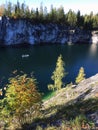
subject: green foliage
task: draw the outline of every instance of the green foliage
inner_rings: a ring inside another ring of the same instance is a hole
[[[44,7],[42,2],[40,5],[40,8],[35,8],[37,9],[32,8],[31,11],[28,6],[25,5],[25,3],[20,4],[18,0],[17,3],[13,5],[11,2],[6,3],[5,5],[1,5],[0,12],[0,16],[4,16],[3,15],[7,16],[11,18],[17,19],[21,18],[22,19],[26,19],[24,18],[30,19],[30,21],[39,23],[37,22],[46,23],[57,23],[66,25],[73,28],[74,27],[78,26],[78,27],[83,29],[90,30],[97,29],[98,27],[98,14],[93,14],[93,13],[92,11],[89,15],[85,14],[87,15],[81,15],[81,12],[79,11],[76,13],[70,9],[67,14],[64,12],[64,8],[62,6],[58,8],[59,9],[53,7],[53,5],[51,5],[50,10],[50,12],[47,11],[47,7]]]
[[[67,121],[63,120],[62,118],[61,121],[60,125],[56,126],[57,125],[52,125],[52,127],[49,123],[47,126],[48,127],[42,128],[41,126],[37,126],[36,129],[37,130],[80,130],[84,129],[82,130],[94,129],[95,127],[94,128],[94,123],[92,121],[88,120],[86,116],[82,114],[81,114],[77,116],[73,119],[68,120],[70,121],[65,120]]]
[[[80,130],[82,125],[82,123],[83,123],[87,122],[87,118],[83,115],[78,115],[80,116],[75,116],[77,117],[73,120],[70,120],[70,125],[71,123],[72,128],[76,128],[78,130],[79,129]]]
[[[54,82],[54,84],[49,84],[48,87],[49,90],[60,90],[63,85],[63,81],[62,80],[65,76],[66,72],[65,74],[64,63],[63,59],[62,61],[62,56],[61,54],[58,58],[56,65],[56,67],[54,71],[52,76],[51,77],[51,78]]]
[[[85,77],[84,68],[82,66],[79,71],[78,76],[77,76],[75,81],[76,83],[77,84],[81,82],[81,81],[85,79]]]
[[[73,27],[75,27],[75,26],[77,22],[77,17],[74,11],[70,10],[69,11],[66,15],[66,20],[68,24],[69,25]]]
[[[7,16],[11,17],[12,9],[12,3],[10,2],[8,2],[6,12]]]
[[[10,119],[13,119],[14,117],[18,119],[19,120],[23,119],[26,113],[28,116],[32,116],[33,119],[34,117],[38,116],[40,110],[41,104],[41,94],[38,92],[37,87],[36,79],[33,76],[29,77],[28,78],[27,74],[20,74],[22,75],[17,75],[13,77],[9,78],[9,83],[6,85],[7,87],[6,93],[4,99],[0,100],[0,106],[1,104],[0,111],[1,109],[0,114],[0,119],[2,119],[2,116],[5,121],[8,120],[10,122],[9,118]]]
[[[64,8],[61,6],[62,7],[58,8],[57,13],[57,19],[58,23],[64,23],[65,19]]]

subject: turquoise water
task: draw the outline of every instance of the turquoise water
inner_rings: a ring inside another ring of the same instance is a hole
[[[82,65],[84,67],[86,75],[86,77],[89,77],[97,73],[98,73],[98,49],[96,45],[80,45],[76,44],[78,45],[61,45],[43,46],[34,46],[19,48],[0,48],[0,79],[1,79],[0,83],[0,87],[2,88],[5,81],[6,82],[7,80],[11,74],[14,70],[23,71],[28,74],[29,74],[34,71],[34,75],[37,80],[39,90],[45,93],[46,91],[47,93],[47,84],[52,83],[51,77],[53,70],[54,72],[56,62],[59,55],[62,54],[64,62],[65,62],[65,69],[68,73],[68,74],[64,79],[64,81],[65,83],[74,82],[75,78],[77,75],[79,69]]]

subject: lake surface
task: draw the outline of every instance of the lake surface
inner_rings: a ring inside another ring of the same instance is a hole
[[[98,47],[95,45],[80,45],[76,44],[78,45],[61,45],[43,46],[37,46],[18,48],[0,48],[0,77],[1,81],[6,82],[9,77],[14,70],[23,71],[28,74],[29,74],[34,71],[34,75],[37,80],[39,90],[45,93],[47,92],[47,85],[51,83],[52,83],[51,76],[53,71],[54,71],[57,59],[60,54],[62,54],[64,62],[65,62],[65,69],[68,73],[68,75],[64,78],[64,82],[67,83],[74,82],[77,75],[80,67],[83,66],[85,70],[86,76],[87,77],[89,77],[97,73],[98,73]],[[4,83],[0,82],[0,86],[1,88],[3,87],[2,84]],[[26,57],[21,57],[24,55],[30,55]]]

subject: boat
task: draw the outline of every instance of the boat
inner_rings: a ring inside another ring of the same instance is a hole
[[[29,54],[24,54],[23,53],[22,58],[26,58],[29,57]]]

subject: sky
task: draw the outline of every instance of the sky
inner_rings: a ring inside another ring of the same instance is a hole
[[[31,8],[37,9],[35,8],[38,7],[39,9],[40,3],[43,3],[43,6],[46,6],[48,9],[49,10],[51,5],[53,5],[53,7],[57,7],[57,8],[61,6],[63,6],[66,14],[66,11],[67,13],[69,9],[71,9],[75,11],[76,13],[79,9],[80,10],[82,14],[89,14],[92,10],[94,14],[98,13],[98,0],[23,0],[18,0],[20,3],[24,3],[24,1],[25,1],[26,6],[27,5]],[[10,1],[12,3],[17,3],[17,0],[4,0],[0,0],[0,5]]]

